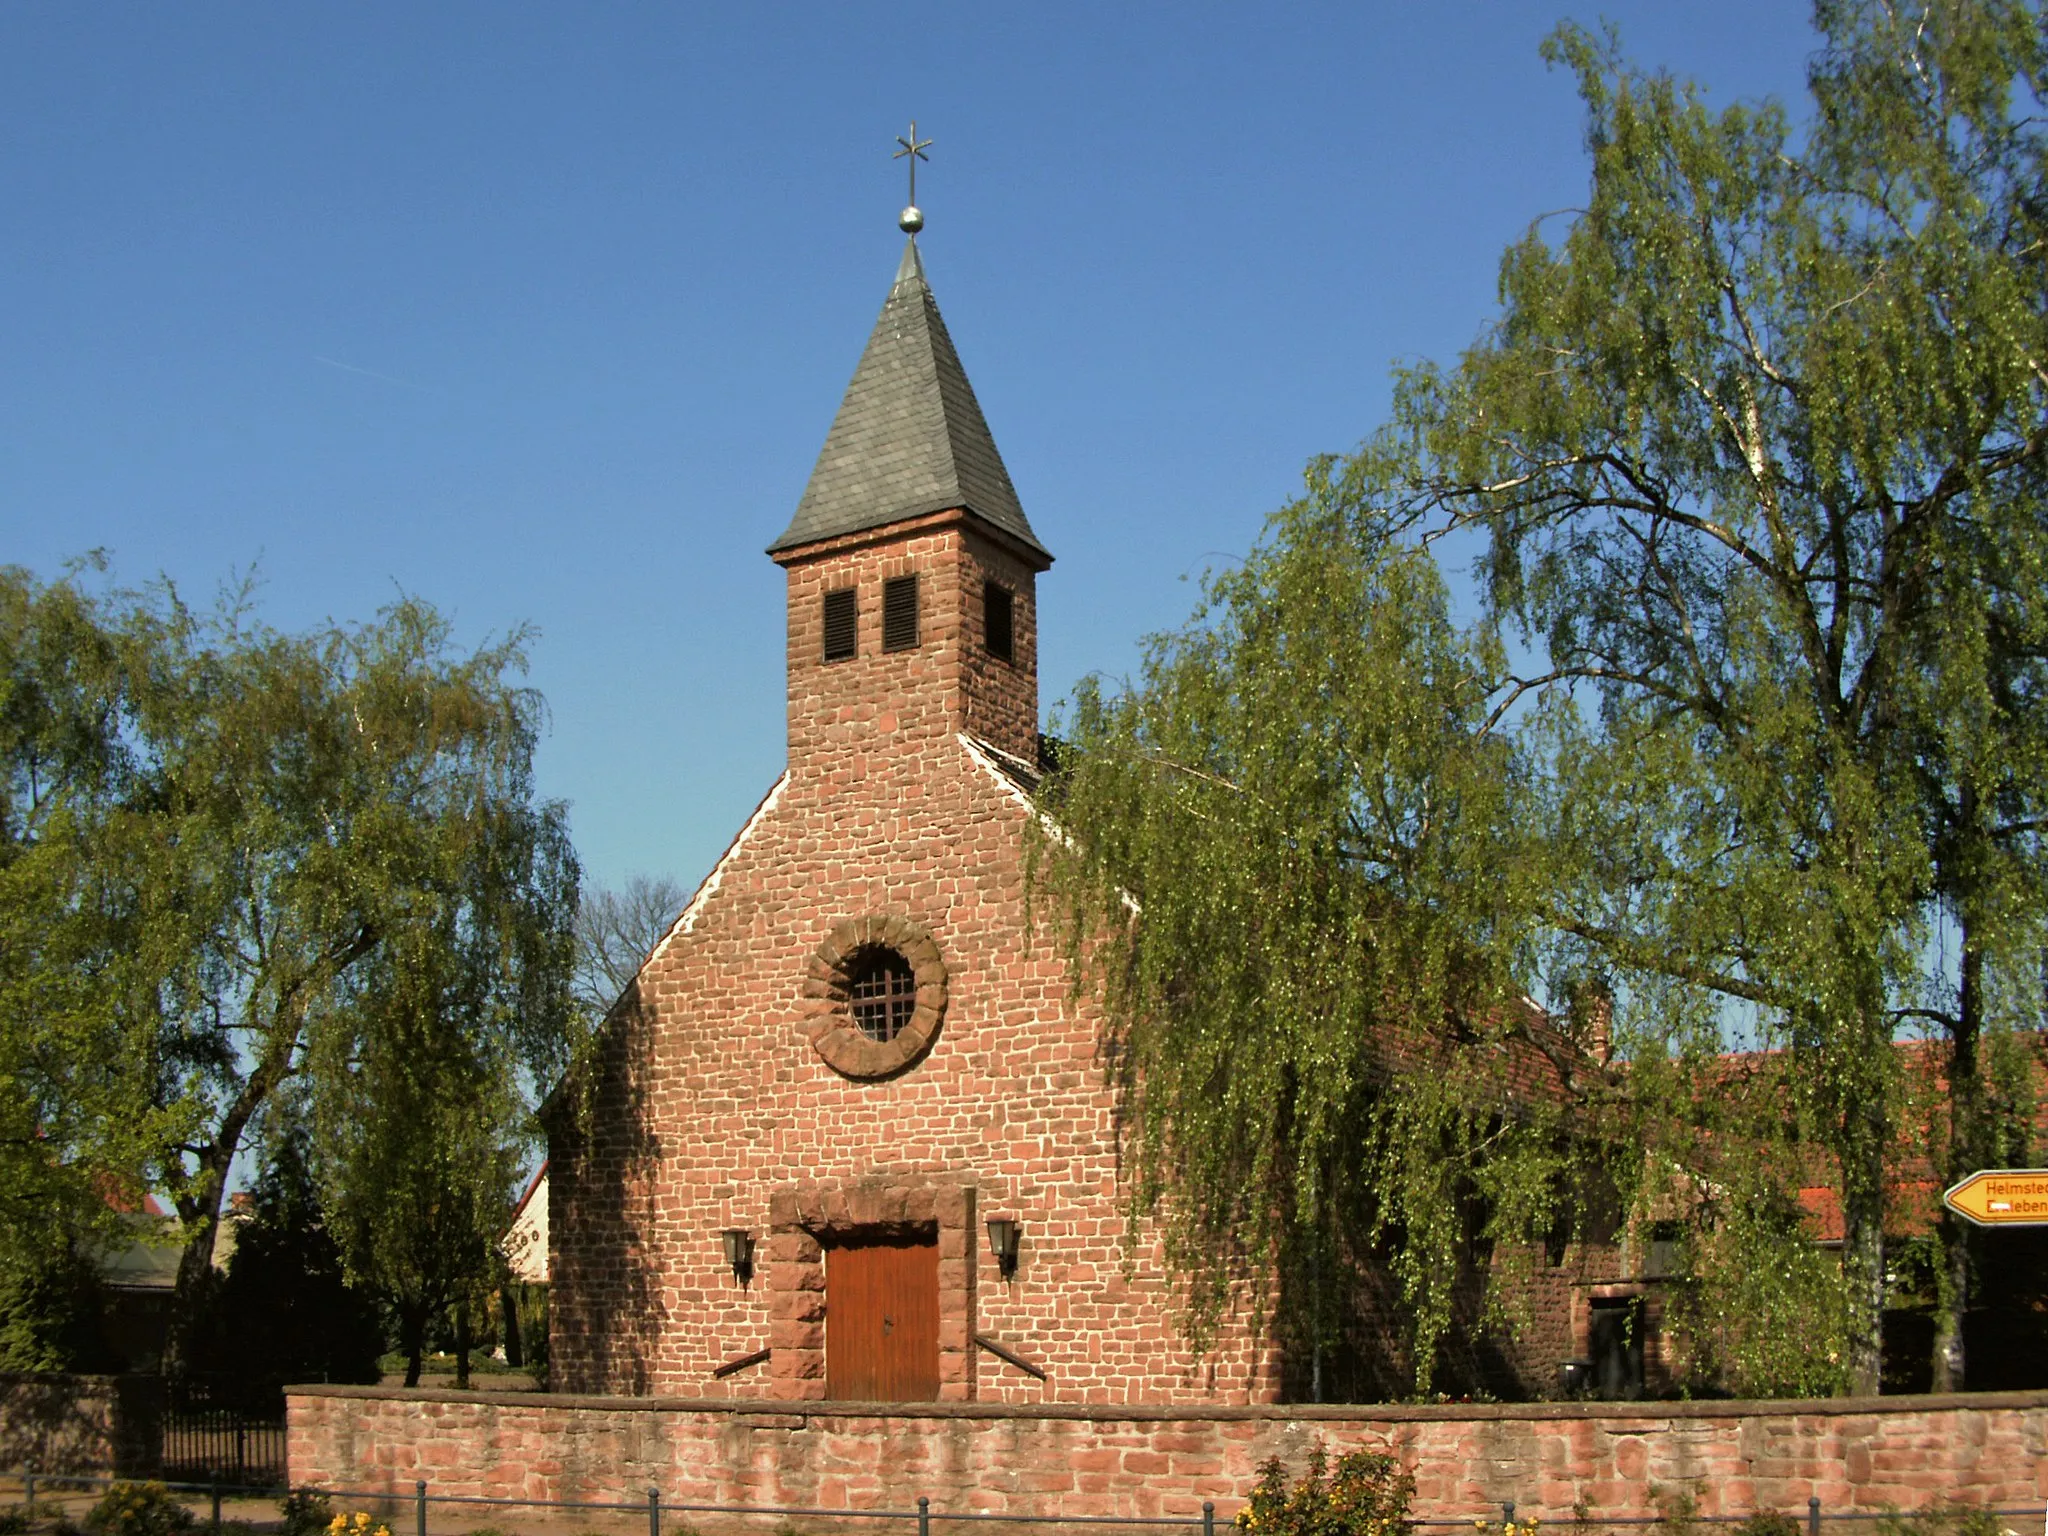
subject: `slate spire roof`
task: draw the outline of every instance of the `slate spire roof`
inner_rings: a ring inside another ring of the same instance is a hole
[[[1048,562],[1052,559],[1030,527],[926,281],[916,242],[909,240],[897,276],[850,383],[790,525],[768,549],[771,553],[944,510],[962,508]]]

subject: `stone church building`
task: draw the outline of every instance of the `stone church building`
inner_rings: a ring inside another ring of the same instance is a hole
[[[788,765],[613,1010],[594,1056],[551,1105],[552,1376],[556,1391],[694,1397],[1246,1403],[1276,1396],[1276,1362],[1243,1334],[1197,1358],[1178,1337],[1147,1238],[1128,1277],[1113,1100],[1097,1056],[1098,1025],[1045,937],[1027,938],[1023,857],[1039,763],[1036,583],[1053,562],[1025,515],[939,313],[913,236],[792,521],[767,550],[787,574]]]

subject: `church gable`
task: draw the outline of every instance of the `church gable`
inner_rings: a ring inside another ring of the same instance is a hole
[[[943,1027],[980,1005],[991,969],[1009,969],[1011,955],[1022,948],[1022,848],[1029,808],[987,772],[988,750],[954,735],[920,744],[907,763],[877,747],[877,764],[784,776],[644,966],[636,986],[638,1003],[683,1032],[695,1027],[679,1015],[717,1016],[718,1062],[700,1061],[689,1071],[701,1083],[734,1061],[772,1058],[796,1041],[833,1066],[816,1044],[825,1033],[854,1026],[849,980],[863,955],[881,949],[902,956],[912,977],[901,1027],[932,1047]],[[859,1082],[892,1076],[871,1063],[833,1068],[841,1078]],[[1064,972],[1048,954],[1043,967],[1064,986]],[[923,1060],[923,1051],[903,1055],[899,1067]]]

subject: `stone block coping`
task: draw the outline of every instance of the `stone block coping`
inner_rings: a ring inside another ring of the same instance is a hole
[[[1097,1422],[1317,1421],[1370,1423],[1549,1420],[1616,1421],[1877,1415],[1953,1410],[2048,1409],[2048,1390],[1803,1399],[1694,1399],[1659,1401],[1406,1404],[1275,1404],[1249,1405],[1069,1403],[785,1401],[772,1399],[640,1397],[320,1384],[286,1386],[286,1395],[585,1411],[704,1414],[744,1418],[755,1416],[864,1419],[889,1418],[960,1420],[1034,1419]]]

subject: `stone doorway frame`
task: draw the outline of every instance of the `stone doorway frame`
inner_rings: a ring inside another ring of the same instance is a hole
[[[909,1234],[936,1230],[938,1245],[939,1331],[939,1402],[973,1401],[976,1396],[973,1336],[977,1305],[976,1192],[972,1186],[936,1184],[918,1179],[881,1177],[843,1184],[803,1183],[771,1193],[767,1274],[770,1327],[769,1396],[779,1400],[825,1400],[827,1391],[825,1355],[826,1301],[824,1248],[832,1238],[864,1229]]]

